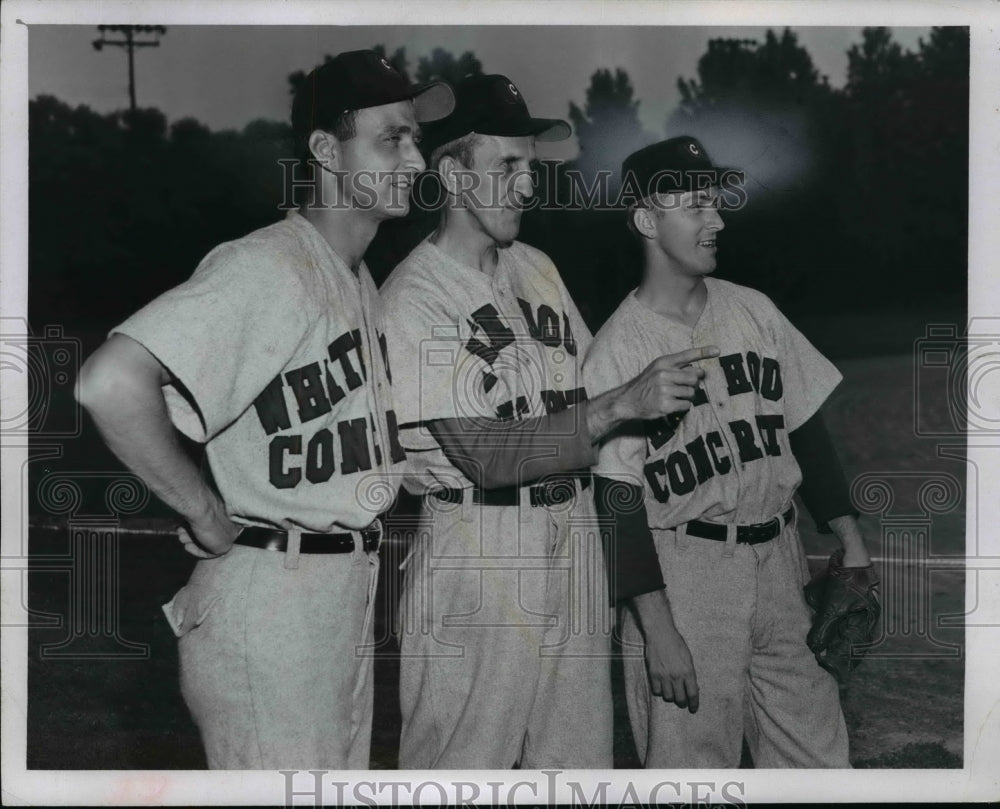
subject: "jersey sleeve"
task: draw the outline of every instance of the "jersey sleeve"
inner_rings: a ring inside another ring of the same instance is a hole
[[[664,583],[644,504],[645,487],[642,472],[647,452],[644,422],[632,421],[621,425],[602,439],[597,462],[593,468],[595,484],[595,505],[601,525],[602,546],[608,573],[609,596],[611,604],[663,588]],[[622,356],[626,342],[620,339],[602,339],[606,335],[599,335],[588,352],[583,368],[584,382],[590,397],[597,396],[628,381],[631,357]]]
[[[626,422],[604,437],[601,442],[597,462],[593,469],[594,473],[613,480],[617,480],[634,485],[642,485],[642,472],[647,450],[643,425],[639,422]],[[591,345],[583,365],[583,380],[589,397],[593,398],[619,386],[631,378],[628,373],[631,364],[626,356],[617,356],[623,352],[623,344],[616,340],[597,340]]]
[[[816,349],[802,333],[779,311],[774,309],[778,331],[778,342],[781,353],[780,361],[783,390],[786,428],[790,431],[797,429],[812,417],[841,381],[843,376],[834,365]]]
[[[565,308],[568,324],[568,328],[577,352],[576,356],[581,359],[585,358],[593,342],[593,337],[590,330],[568,292],[564,290],[565,298]],[[588,395],[593,395],[584,378],[583,382]]]
[[[208,441],[237,419],[285,366],[309,327],[301,281],[266,253],[256,254],[251,247],[232,243],[215,248],[202,262],[189,280],[166,292],[111,331],[135,339],[153,354],[177,381],[163,389],[174,426],[196,441]]]
[[[493,375],[486,361],[467,348],[468,335],[438,292],[404,285],[393,289],[383,299],[383,313],[392,378],[393,399],[404,447],[415,451],[436,449],[438,444],[426,426],[429,422],[444,419],[497,419],[494,401],[502,397],[503,382]]]

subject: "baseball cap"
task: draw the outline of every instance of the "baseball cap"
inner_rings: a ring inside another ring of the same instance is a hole
[[[521,93],[510,79],[500,74],[466,76],[455,85],[455,109],[448,117],[425,129],[425,140],[431,150],[471,133],[512,137],[533,135],[537,140],[553,142],[567,139],[573,130],[565,120],[532,117]]]
[[[723,179],[736,180],[740,174],[733,169],[715,166],[700,142],[691,136],[680,136],[649,145],[629,155],[622,163],[621,176],[623,187],[630,176],[642,197],[657,193],[683,192],[721,184]]]
[[[346,112],[413,99],[417,122],[435,121],[446,116],[454,109],[454,94],[446,82],[433,82],[422,85],[412,85],[383,57],[371,50],[357,50],[342,53],[312,70],[296,93],[292,105],[292,131],[298,136],[309,135],[313,130],[332,126],[338,117]]]

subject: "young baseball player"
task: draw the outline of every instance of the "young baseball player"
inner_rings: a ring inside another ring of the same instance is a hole
[[[367,768],[372,705],[371,657],[355,651],[371,637],[371,616],[378,561],[379,512],[387,506],[386,489],[394,492],[404,454],[399,445],[377,292],[362,257],[380,222],[407,213],[412,176],[425,167],[417,148],[420,122],[446,116],[454,102],[448,86],[413,87],[374,51],[346,52],[311,72],[293,102],[292,123],[300,158],[312,160],[309,198],[282,221],[215,248],[186,282],[162,295],[121,324],[81,370],[80,396],[110,448],[188,523],[181,540],[199,560],[189,581],[163,609],[179,640],[181,689],[201,732],[210,768]],[[216,492],[181,448],[176,430],[205,444]]]
[[[670,412],[693,393],[699,372],[680,367],[712,351],[699,347],[676,357],[660,357],[630,382],[587,402],[579,367],[591,337],[550,258],[517,240],[522,209],[534,194],[530,172],[535,140],[561,140],[571,133],[565,121],[532,118],[517,87],[503,75],[468,77],[456,86],[456,112],[427,131],[434,148],[431,159],[447,197],[439,227],[393,271],[382,290],[401,439],[409,457],[405,487],[424,497],[417,536],[407,562],[401,605],[401,768],[611,767],[612,763],[609,640],[612,618],[605,597],[605,580],[586,468],[597,458],[593,441],[621,420]]]
[[[804,499],[817,523],[828,523],[844,545],[830,572],[874,580],[843,474],[817,411],[840,380],[840,374],[760,292],[711,277],[716,265],[716,241],[724,225],[718,211],[722,171],[713,165],[697,140],[684,136],[655,144],[632,154],[623,165],[623,184],[631,184],[641,200],[629,210],[629,226],[641,241],[644,255],[643,279],[596,335],[583,368],[587,388],[593,395],[619,384],[651,357],[709,342],[719,347],[719,356],[697,362],[705,374],[690,404],[669,418],[627,424],[602,444],[594,472],[598,512],[612,525],[607,549],[615,598],[630,602],[624,617],[624,642],[644,647],[645,656],[625,656],[628,709],[638,752],[647,768],[718,768],[739,766],[744,737],[756,767],[848,767],[848,741],[835,678],[821,667],[807,643],[811,617],[802,592],[808,574],[791,499],[805,476]]]

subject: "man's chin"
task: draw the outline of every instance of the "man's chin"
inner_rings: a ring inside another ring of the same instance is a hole
[[[404,217],[409,213],[410,207],[409,202],[404,203],[398,203],[383,209],[385,219],[396,219]]]

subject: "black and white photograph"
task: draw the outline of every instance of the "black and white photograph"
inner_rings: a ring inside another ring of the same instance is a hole
[[[83,2],[11,0],[0,9],[0,302],[2,514],[3,803],[11,805],[511,805],[1000,800],[1000,540],[1000,349],[995,188],[1000,181],[1000,16],[994,3],[618,2]]]

